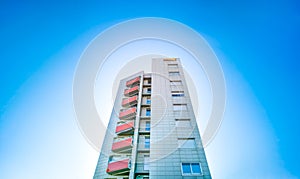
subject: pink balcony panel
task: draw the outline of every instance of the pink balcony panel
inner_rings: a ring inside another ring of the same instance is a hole
[[[126,82],[126,86],[128,87],[134,84],[136,84],[140,81],[140,77],[137,77],[133,79]]]
[[[129,172],[130,168],[130,161],[129,159],[125,159],[123,160],[122,160],[114,162],[109,163],[106,171],[107,173],[112,175],[116,175],[124,173]]]
[[[116,127],[116,131],[114,131],[118,134],[127,132],[132,131],[132,130],[134,127],[134,121],[130,121],[132,122],[129,122],[119,125]]]
[[[113,143],[112,147],[112,151],[115,152],[119,152],[133,148],[132,147],[132,138],[128,138],[128,139],[123,140]]]
[[[122,111],[119,113],[119,118],[121,119],[125,119],[130,117],[135,116],[136,112],[136,108],[135,107],[133,108],[129,108],[128,110]]]
[[[123,99],[122,104],[122,106],[125,106],[123,107],[127,106],[132,105],[137,103],[138,96],[134,96],[126,99]]]
[[[139,86],[135,86],[135,87],[128,89],[127,88],[124,92],[124,95],[127,96],[135,94],[137,94],[139,89]]]

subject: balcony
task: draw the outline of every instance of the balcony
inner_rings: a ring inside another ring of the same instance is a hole
[[[124,93],[125,96],[132,96],[138,94],[139,88],[139,86],[135,86],[135,87],[128,89],[125,90]]]
[[[117,175],[129,173],[131,166],[130,160],[129,159],[126,159],[122,160],[114,162],[109,163],[107,168],[106,172],[111,175]]]
[[[137,77],[133,79],[126,82],[126,86],[129,87],[139,83],[140,81],[140,77]]]
[[[116,129],[116,134],[131,134],[133,133],[134,125],[134,121],[130,121],[132,122],[128,122],[117,126]]]
[[[137,102],[138,96],[134,96],[126,99],[123,99],[122,104],[123,107],[126,107],[137,104]]]
[[[132,149],[132,141],[133,141],[131,137],[129,138],[127,138],[127,139],[116,142],[113,143],[112,147],[112,151],[115,152],[126,152]]]
[[[123,120],[128,119],[132,119],[130,118],[135,117],[136,113],[136,108],[134,107],[132,108],[127,109],[129,110],[121,111],[119,114],[119,118]]]

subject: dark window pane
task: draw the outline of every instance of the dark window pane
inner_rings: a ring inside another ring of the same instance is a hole
[[[150,131],[150,122],[148,121],[147,120],[145,130],[148,131]]]
[[[146,109],[146,116],[151,116],[151,110],[150,109]]]
[[[190,164],[188,163],[182,163],[182,168],[183,174],[187,174],[192,172],[191,171]]]
[[[150,148],[150,137],[149,136],[145,136],[145,148]]]
[[[146,104],[151,104],[151,99],[147,99],[146,102]]]
[[[200,164],[198,163],[193,163],[191,164],[192,168],[192,172],[195,173],[199,173],[200,174],[201,173]]]

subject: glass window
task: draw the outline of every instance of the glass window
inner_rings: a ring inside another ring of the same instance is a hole
[[[190,174],[191,172],[190,163],[182,163],[182,170],[183,174]]]
[[[171,85],[176,86],[182,85],[182,81],[170,81]]]
[[[146,111],[146,116],[151,116],[151,112],[150,108],[147,108]]]
[[[169,76],[179,76],[179,72],[169,72]]]
[[[192,163],[191,166],[193,174],[194,173],[201,174],[201,170],[200,165],[199,163]]]
[[[151,88],[147,88],[147,93],[151,93]]]
[[[144,84],[148,85],[146,84],[151,84],[151,80],[149,79],[145,79],[144,82]]]
[[[150,121],[146,121],[145,131],[146,129],[146,131],[150,131]]]
[[[113,156],[110,156],[108,162],[114,161],[113,160]]]
[[[168,67],[173,68],[178,68],[178,64],[168,64]]]
[[[151,104],[151,99],[149,98],[146,99],[146,104]]]
[[[150,156],[148,155],[144,155],[144,170],[149,170],[149,168]]]
[[[114,156],[110,156],[108,162],[110,162],[117,161],[122,159],[121,155],[112,155]]]
[[[174,104],[173,106],[173,110],[176,111],[180,111],[187,110],[187,105],[185,104]]]
[[[150,136],[145,136],[145,148],[150,148]]]
[[[184,96],[184,92],[182,91],[172,91],[171,94],[172,92],[172,97],[183,97]]]
[[[186,139],[178,139],[178,147],[181,148],[196,148],[195,142],[194,138],[188,138]]]
[[[202,174],[202,172],[201,167],[199,163],[182,163],[182,174],[185,175],[185,174],[190,175],[194,175],[192,174],[198,175]]]
[[[176,126],[179,127],[191,127],[190,119],[175,119],[176,123]]]

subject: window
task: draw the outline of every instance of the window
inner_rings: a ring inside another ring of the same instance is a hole
[[[172,92],[172,97],[183,97],[184,96],[184,92],[182,91],[172,91],[171,94]]]
[[[150,131],[150,121],[146,121],[145,129],[146,131]]]
[[[129,138],[127,137],[121,137],[119,136],[114,138],[114,142],[116,142]]]
[[[113,156],[110,156],[108,160],[108,162],[114,161],[113,160]]]
[[[146,93],[150,93],[149,94],[151,93],[151,88],[147,88]]]
[[[146,111],[146,116],[151,116],[151,112],[150,108],[147,108]]]
[[[145,136],[145,146],[144,147],[148,149],[150,148],[150,136]]]
[[[192,170],[193,173],[201,174],[201,170],[200,165],[199,163],[193,163],[191,164]]]
[[[173,86],[177,86],[182,85],[182,81],[170,81],[171,85]]]
[[[110,162],[117,161],[122,159],[121,155],[112,155],[114,156],[110,156],[108,162]]]
[[[145,79],[144,82],[144,84],[149,85],[151,84],[151,80],[149,79]]]
[[[182,163],[182,174],[185,175],[192,175],[190,174],[198,175],[202,174],[202,172],[201,167],[199,163]]]
[[[179,72],[169,72],[169,76],[179,76]]]
[[[182,163],[182,173],[184,174],[188,174],[192,173],[191,170],[190,163]]]
[[[190,119],[175,119],[176,123],[176,127],[191,127]]]
[[[149,98],[146,99],[146,104],[151,104],[151,99]]]
[[[171,68],[178,68],[178,64],[168,64],[168,67]]]
[[[178,139],[178,147],[181,148],[196,148],[195,142],[194,138],[180,138],[182,139]]]
[[[173,106],[173,110],[176,111],[180,111],[187,110],[187,105],[185,104],[174,104]]]
[[[149,170],[149,166],[150,156],[148,155],[144,155],[144,170]]]

